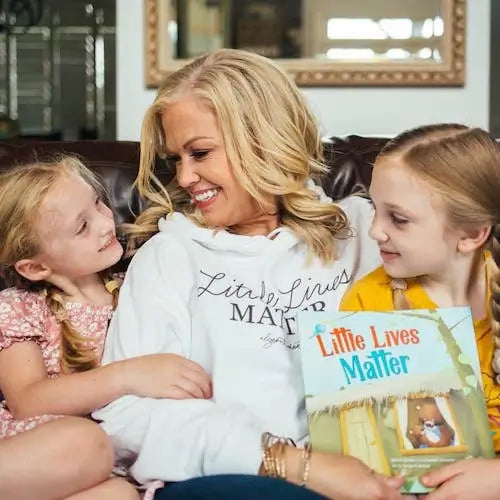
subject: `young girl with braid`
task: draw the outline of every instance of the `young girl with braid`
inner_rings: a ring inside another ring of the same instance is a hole
[[[74,158],[64,157],[58,161],[19,166],[0,175],[0,271],[9,288],[0,291],[0,388],[4,398],[0,407],[0,498],[49,500],[67,498],[76,500],[121,499],[126,500],[138,498],[136,490],[120,479],[108,479],[113,465],[111,446],[97,424],[82,418],[115,398],[128,394],[149,397],[185,398],[210,396],[210,382],[208,376],[197,363],[172,354],[154,354],[141,356],[99,367],[108,324],[116,302],[118,284],[107,270],[122,257],[122,248],[116,237],[116,230],[112,212],[103,202],[103,190],[90,171]],[[36,469],[45,473],[26,477]]]
[[[496,140],[483,130],[452,124],[440,124],[421,127],[405,132],[388,143],[376,159],[369,191],[376,211],[369,235],[378,243],[383,265],[354,284],[341,301],[341,309],[380,311],[398,309],[426,308],[471,305],[485,395],[496,451],[500,453],[500,274],[498,268],[500,261],[500,150]],[[471,459],[454,463],[428,473],[422,477],[423,484],[438,488],[426,496],[429,500],[464,499],[486,500],[499,498],[500,460]]]

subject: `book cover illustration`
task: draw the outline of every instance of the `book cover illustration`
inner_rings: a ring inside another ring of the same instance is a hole
[[[406,493],[424,493],[429,490],[419,482],[419,477],[429,469],[469,457],[494,457],[493,444],[482,388],[481,377],[470,307],[453,307],[431,310],[415,310],[388,312],[301,312],[298,317],[307,411],[312,449],[347,454],[359,458],[375,471],[388,475],[404,475],[406,479],[402,491]]]

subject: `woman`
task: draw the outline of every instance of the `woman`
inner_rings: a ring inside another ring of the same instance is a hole
[[[123,286],[115,319],[111,325],[105,355],[106,362],[153,352],[177,352],[199,363],[212,375],[213,400],[174,401],[132,397],[121,398],[95,414],[113,441],[118,455],[133,458],[132,473],[141,483],[153,478],[176,482],[199,476],[235,473],[275,476],[309,488],[327,497],[397,499],[401,478],[388,479],[373,473],[356,459],[294,448],[290,441],[271,436],[260,439],[265,431],[302,443],[308,438],[295,317],[299,310],[336,309],[349,284],[379,264],[378,251],[366,235],[372,212],[366,200],[353,197],[336,206],[321,198],[311,181],[326,170],[321,161],[321,142],[318,128],[299,90],[272,61],[254,54],[226,49],[200,58],[169,76],[145,116],[142,131],[138,189],[151,203],[131,230],[133,246],[147,240],[135,255]],[[165,189],[154,174],[154,155],[161,154],[176,177]],[[168,499],[177,490],[181,499],[204,485],[196,480],[170,488]]]

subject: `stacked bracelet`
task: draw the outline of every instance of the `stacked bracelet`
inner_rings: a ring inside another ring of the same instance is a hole
[[[262,434],[261,442],[262,448],[262,463],[265,475],[286,480],[287,478],[287,473],[285,451],[287,445],[296,447],[292,439],[280,437],[267,432]],[[306,486],[309,475],[310,466],[311,448],[310,444],[306,444],[302,451],[302,472],[300,486]]]
[[[285,453],[285,449],[287,445],[296,446],[292,439],[276,436],[268,432],[262,434],[261,442],[262,448],[262,460],[264,471],[267,476],[279,478],[286,480],[287,476]]]

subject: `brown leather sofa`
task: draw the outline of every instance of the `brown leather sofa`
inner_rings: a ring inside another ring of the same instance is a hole
[[[138,142],[118,141],[109,142],[101,141],[78,141],[26,142],[14,140],[0,143],[0,171],[8,169],[17,164],[53,158],[55,155],[63,153],[77,155],[101,178],[109,194],[109,203],[115,214],[117,224],[133,221],[134,214],[139,213],[144,206],[144,202],[132,187],[137,172],[139,160],[139,146]],[[326,193],[336,200],[367,187],[371,178],[371,169],[375,157],[387,140],[383,138],[369,138],[352,135],[344,138],[333,137],[325,141],[325,159],[331,170],[321,180]],[[157,171],[167,178],[169,174],[165,169],[162,173],[163,163],[158,159]],[[0,280],[0,290],[2,285]]]

